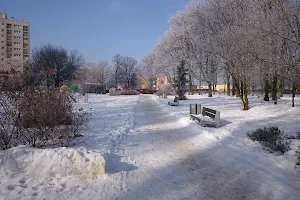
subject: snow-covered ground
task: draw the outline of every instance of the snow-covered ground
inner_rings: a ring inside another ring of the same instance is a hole
[[[248,131],[266,126],[274,125],[285,131],[285,134],[294,135],[300,130],[299,107],[292,108],[290,97],[282,98],[277,105],[267,103],[256,97],[250,97],[250,104],[252,108],[248,111],[241,111],[242,106],[240,100],[234,97],[218,96],[212,98],[202,95],[187,96],[190,100],[180,102],[180,107],[171,107],[166,104],[173,98],[161,99],[152,95],[110,97],[106,95],[89,95],[89,103],[84,103],[82,98],[77,105],[91,112],[91,118],[85,132],[85,142],[73,148],[66,148],[38,150],[22,146],[5,151],[0,151],[0,199],[131,199],[262,199],[284,199],[299,200],[300,194],[300,173],[295,169],[296,157],[295,152],[298,141],[292,140],[292,150],[285,155],[270,154],[263,150],[260,144],[247,139],[246,135]],[[196,122],[190,121],[188,115],[190,103],[199,103],[206,107],[221,110],[221,128],[200,127]],[[99,170],[103,155],[106,161],[106,175],[102,175]],[[300,105],[300,99],[296,99],[296,105]],[[69,165],[76,162],[75,166]],[[97,173],[93,172],[94,167]]]
[[[83,143],[71,148],[45,149],[37,149],[21,146],[5,151],[0,151],[0,199],[65,199],[69,198],[74,199],[81,199],[79,194],[83,194],[84,199],[89,199],[89,184],[99,187],[93,190],[101,192],[106,184],[107,180],[111,176],[107,175],[102,175],[103,156],[105,157],[108,174],[116,173],[120,167],[131,168],[130,164],[122,163],[123,158],[117,154],[122,151],[120,143],[130,131],[133,126],[134,118],[134,108],[139,100],[139,96],[129,96],[111,97],[107,95],[89,95],[89,103],[85,103],[83,98],[79,99],[77,107],[82,108],[91,114],[87,128],[84,132],[85,137]],[[99,199],[97,195],[94,199]]]

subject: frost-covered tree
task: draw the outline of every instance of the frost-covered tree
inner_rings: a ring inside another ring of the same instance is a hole
[[[200,82],[206,82],[209,87],[209,96],[212,96],[212,89],[217,83],[217,77],[225,77],[227,86],[228,96],[232,86],[232,94],[236,94],[242,101],[244,110],[248,110],[249,106],[248,95],[260,89],[265,92],[265,100],[269,100],[270,92],[275,104],[277,103],[278,92],[282,97],[285,86],[290,86],[294,97],[299,89],[300,57],[299,49],[300,39],[300,4],[298,0],[255,0],[251,1],[247,0],[209,0],[205,1],[197,0],[193,0],[185,9],[177,12],[170,20],[170,27],[158,42],[153,51],[155,67],[157,71],[165,75],[172,82],[176,76],[178,67],[183,63],[188,70],[189,74]]]

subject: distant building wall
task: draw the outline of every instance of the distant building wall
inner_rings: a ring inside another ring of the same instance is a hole
[[[0,13],[0,71],[9,71],[12,69],[16,71],[23,71],[24,63],[29,62],[30,56],[30,25],[28,22],[20,21],[15,20],[14,18],[8,19],[6,13]]]

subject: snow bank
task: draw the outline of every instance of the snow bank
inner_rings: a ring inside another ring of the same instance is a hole
[[[55,177],[77,177],[81,179],[93,179],[98,178],[105,173],[105,161],[103,157],[99,154],[94,153],[83,150],[78,150],[70,148],[44,149],[38,149],[30,148],[23,146],[14,148],[0,152],[0,177],[14,178],[22,174],[36,180],[43,179],[47,179]]]

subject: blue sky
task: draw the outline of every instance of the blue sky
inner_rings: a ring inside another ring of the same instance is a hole
[[[168,27],[167,19],[179,9],[183,9],[190,0],[84,0],[1,0],[0,7],[0,12],[6,11],[9,17],[14,17],[18,20],[22,20],[30,22],[31,26],[31,47],[37,46],[50,43],[55,45],[62,46],[70,50],[77,50],[82,53],[87,61],[95,62],[99,60],[106,60],[111,62],[113,56],[118,53],[122,55],[130,56],[134,57],[138,60],[145,54],[150,51],[160,37]]]

